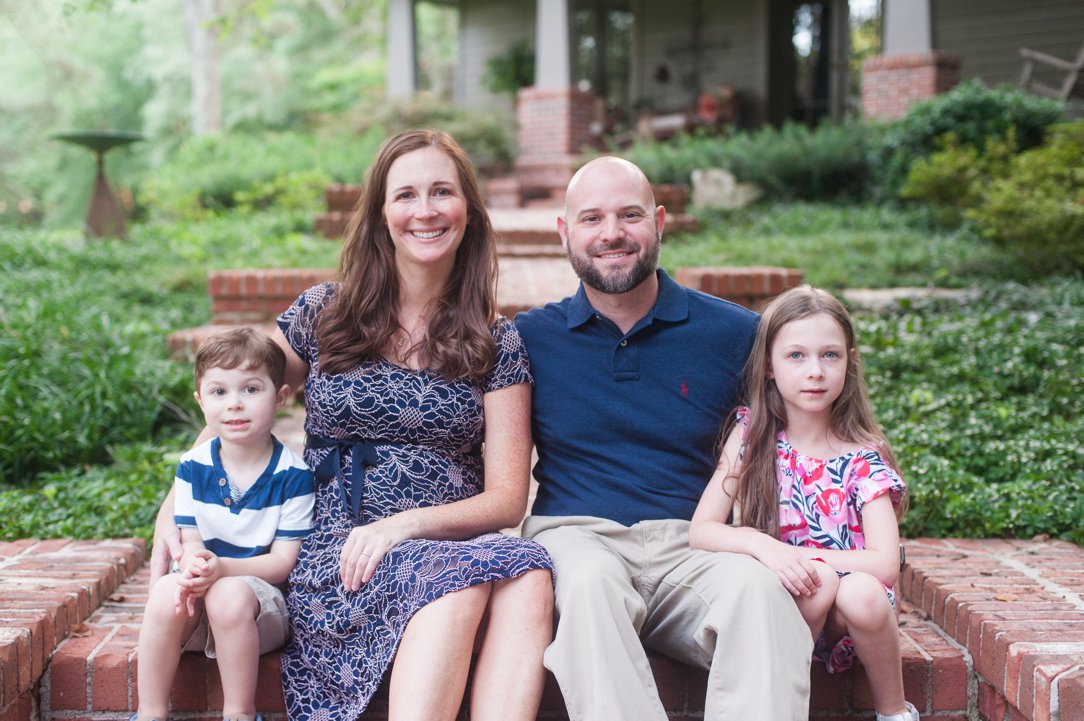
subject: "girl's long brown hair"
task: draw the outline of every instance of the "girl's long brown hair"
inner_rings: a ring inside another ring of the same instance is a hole
[[[385,141],[367,174],[364,189],[348,228],[339,263],[339,288],[318,319],[317,338],[323,372],[340,373],[356,367],[364,361],[377,361],[399,327],[399,282],[394,245],[386,225],[383,210],[389,169],[396,159],[412,151],[432,146],[449,156],[457,168],[458,179],[469,209],[465,234],[456,254],[454,267],[429,318],[426,334],[418,351],[426,366],[448,379],[483,376],[492,368],[497,348],[490,330],[497,317],[496,287],[497,275],[497,252],[492,228],[471,163],[462,148],[445,132],[424,129],[403,131]]]
[[[846,442],[867,445],[877,450],[888,465],[898,472],[896,460],[883,433],[872,412],[863,378],[852,320],[843,304],[826,291],[803,285],[784,292],[771,303],[762,315],[745,370],[746,393],[750,411],[747,429],[742,447],[742,460],[738,471],[736,502],[740,510],[741,525],[753,527],[778,539],[779,534],[776,438],[786,427],[787,418],[784,403],[774,381],[768,377],[772,345],[782,327],[790,322],[825,312],[836,321],[845,333],[847,366],[843,390],[831,408],[830,428],[835,435]],[[902,503],[897,513],[904,511]]]

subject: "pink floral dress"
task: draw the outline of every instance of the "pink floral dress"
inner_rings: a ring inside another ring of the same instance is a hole
[[[860,515],[864,504],[888,492],[894,507],[898,507],[906,487],[898,473],[889,466],[878,451],[870,448],[863,448],[826,460],[803,454],[792,447],[784,432],[780,432],[777,441],[777,477],[779,493],[780,540],[791,545],[838,550],[854,550],[866,548]],[[824,662],[829,672],[834,673],[846,670],[853,664],[855,653],[850,636],[845,636],[829,649],[822,634],[814,649],[814,657]],[[749,408],[739,408],[737,415],[744,436],[748,426]],[[894,608],[896,602],[892,588],[884,587]]]

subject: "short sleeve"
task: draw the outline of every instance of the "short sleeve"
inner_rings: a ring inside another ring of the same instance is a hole
[[[906,486],[899,474],[885,462],[881,454],[874,450],[867,449],[857,454],[851,462],[848,471],[855,509],[860,512],[865,504],[887,492],[891,494],[893,507],[898,508],[903,498]]]
[[[320,311],[325,307],[333,295],[336,285],[330,282],[325,282],[305,290],[294,303],[277,318],[277,324],[290,346],[299,357],[311,366],[316,356],[316,320]]]
[[[280,540],[301,540],[312,530],[315,498],[313,473],[306,468],[292,468],[283,483],[287,491],[287,497],[282,504],[276,538]]]
[[[174,478],[174,523],[181,528],[197,528],[194,496],[191,479],[191,471],[190,467],[193,461],[186,457],[182,457]]]
[[[521,383],[533,383],[527,351],[522,339],[517,329],[507,318],[501,317],[494,327],[493,334],[496,345],[496,355],[493,367],[483,382],[483,392],[487,393]]]

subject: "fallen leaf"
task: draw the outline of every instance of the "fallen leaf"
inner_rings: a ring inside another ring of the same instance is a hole
[[[77,637],[84,637],[90,635],[90,627],[84,623],[80,623],[73,626],[71,630],[71,635]]]
[[[1009,602],[1017,600],[1017,596],[1013,594],[1004,593],[1006,594],[998,594],[994,596],[995,600]]]

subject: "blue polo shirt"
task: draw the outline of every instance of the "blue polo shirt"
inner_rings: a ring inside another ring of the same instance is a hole
[[[592,307],[581,285],[576,295],[517,315],[516,325],[525,342],[534,376],[532,430],[539,459],[533,471],[539,487],[532,515],[583,515],[611,519],[626,525],[653,519],[690,519],[717,460],[716,447],[722,422],[739,399],[744,365],[753,341],[758,315],[735,304],[679,285],[659,269],[659,294],[653,309],[626,334]]]

